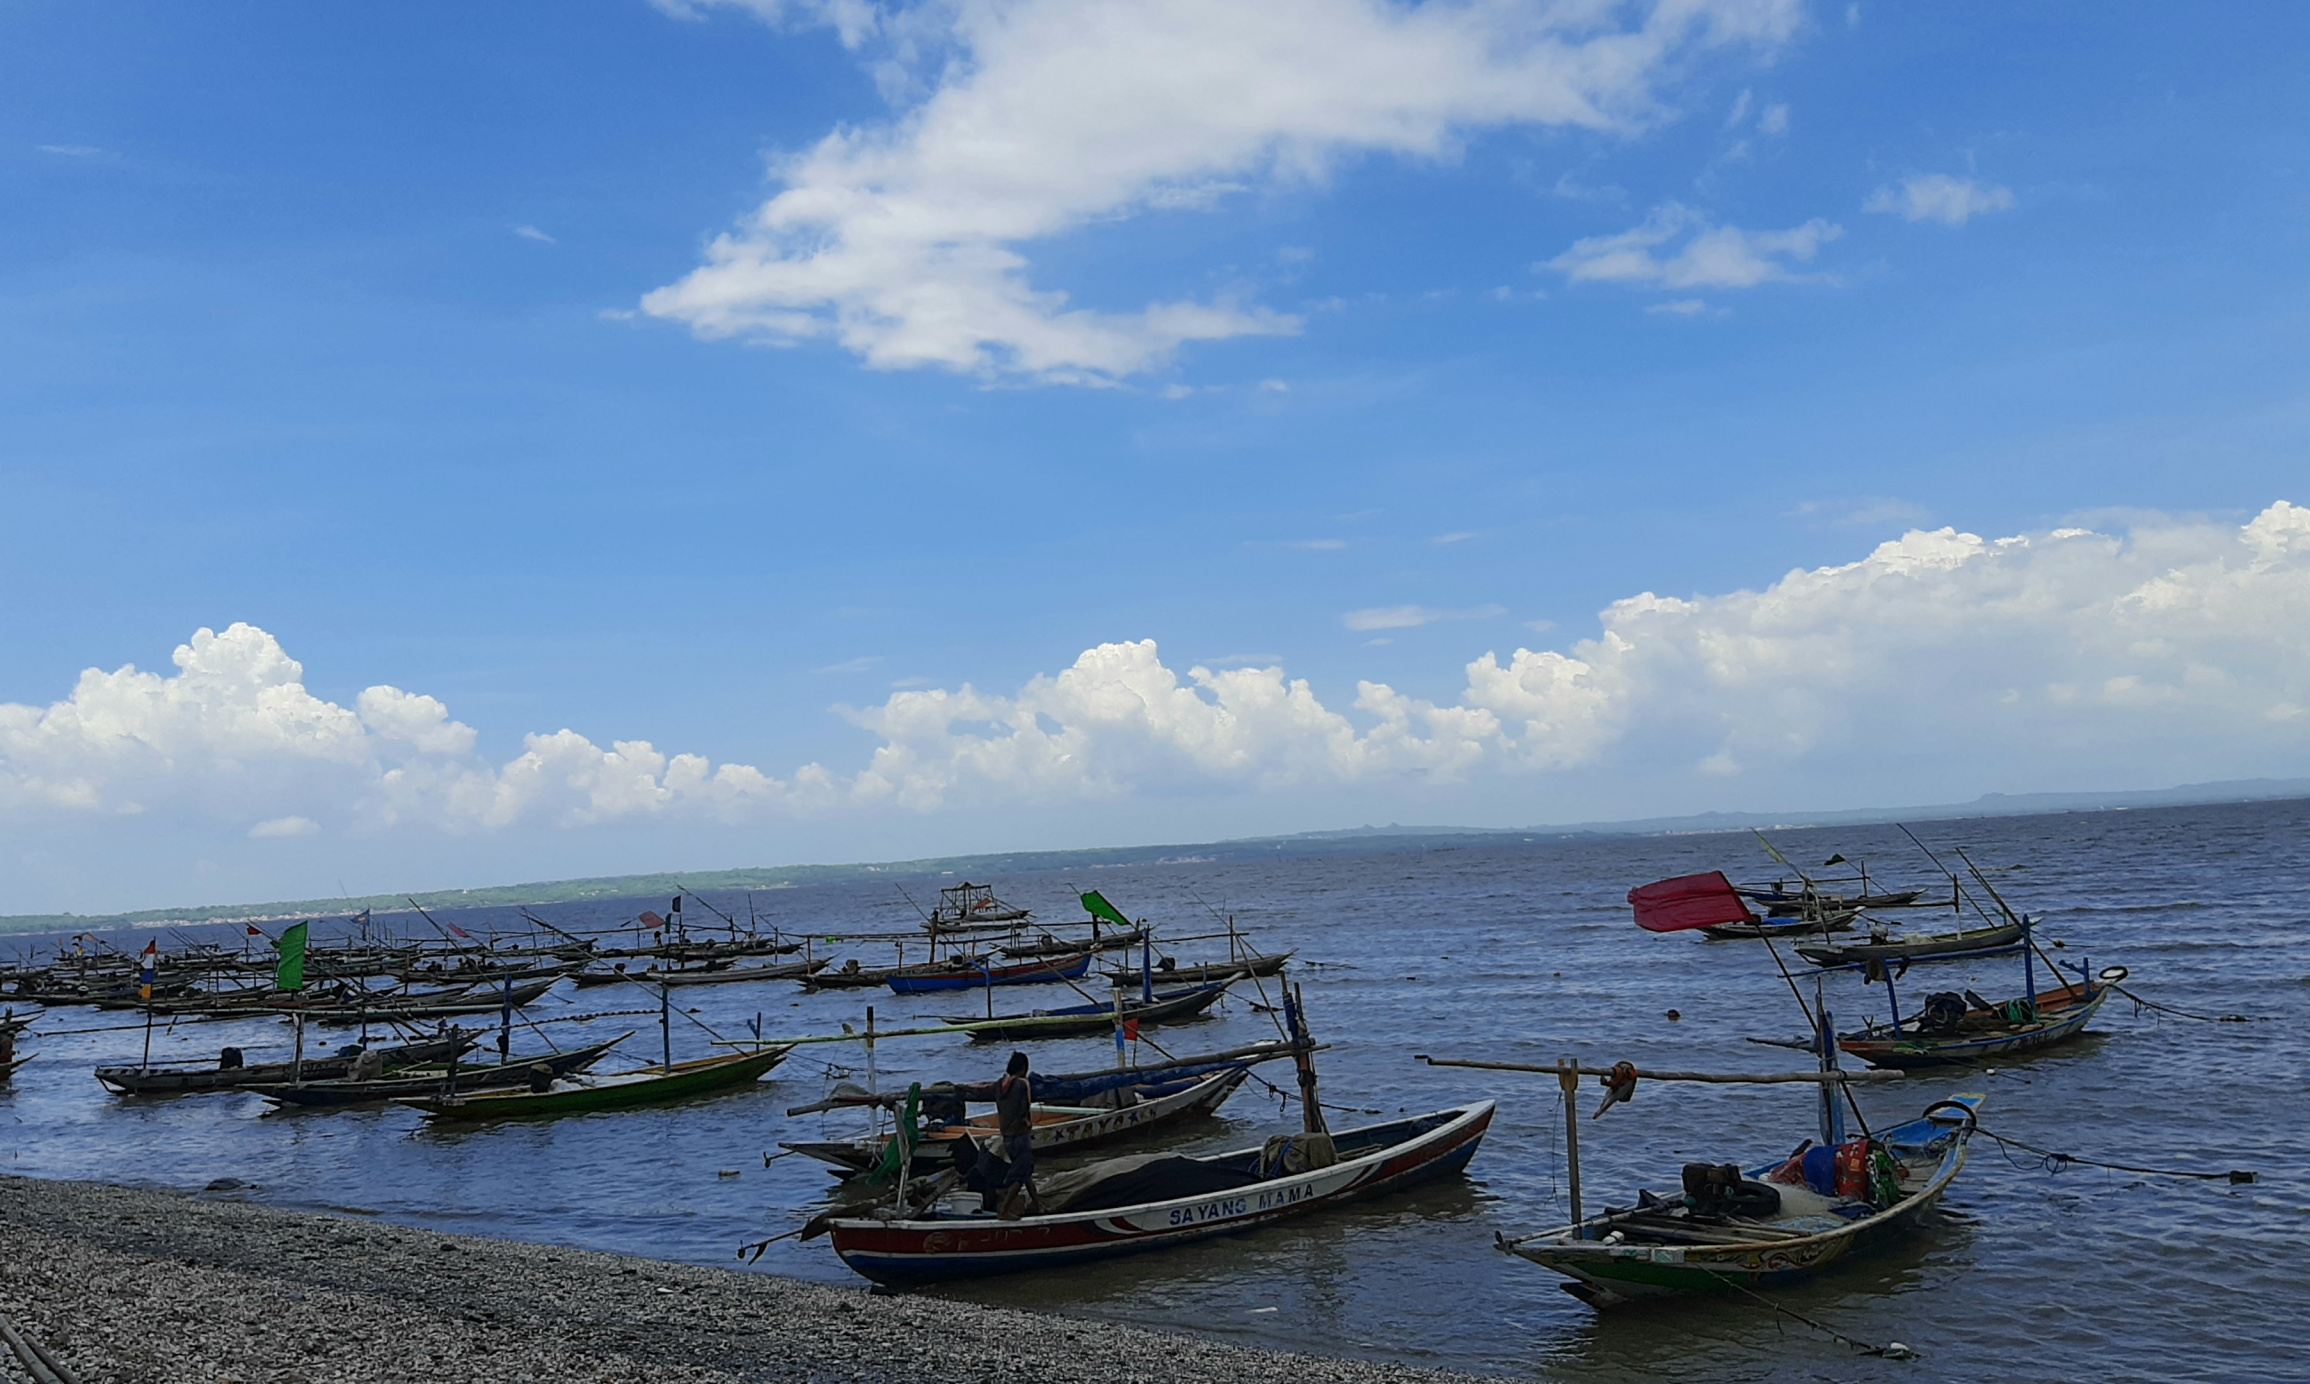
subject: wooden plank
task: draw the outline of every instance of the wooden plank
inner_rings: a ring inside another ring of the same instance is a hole
[[[1641,1080],[1678,1081],[1720,1084],[1764,1084],[1846,1082],[1875,1082],[1906,1079],[1912,1074],[1904,1070],[1866,1070],[1826,1072],[1740,1073],[1709,1073],[1639,1068],[1637,1074]],[[1422,1054],[1415,1059],[1433,1066],[1555,1074],[1559,1069],[1556,1064],[1525,1064],[1465,1059],[1437,1058]],[[1612,1069],[1580,1065],[1577,1070],[1580,1075],[1606,1077],[1612,1075]]]

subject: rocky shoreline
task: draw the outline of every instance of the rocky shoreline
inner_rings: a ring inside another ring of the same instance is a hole
[[[223,1196],[0,1176],[0,1310],[88,1384],[383,1384],[466,1380],[505,1384],[737,1384],[741,1381],[808,1381],[812,1384],[1021,1384],[1232,1384],[1245,1380],[1466,1383],[1476,1377],[1277,1352],[1019,1311],[580,1250],[452,1235],[353,1217],[281,1210]],[[0,1349],[0,1379],[27,1377]]]

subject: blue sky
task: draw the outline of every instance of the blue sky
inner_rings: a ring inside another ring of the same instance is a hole
[[[1723,808],[1822,807],[2310,772],[2310,528],[2303,485],[2308,14],[2280,4],[2127,15],[2088,5],[1723,3],[1456,7],[1297,0],[1251,11],[1193,1],[635,4],[12,7],[1,20],[0,546],[0,909],[93,908],[643,869],[1232,835],[1392,820],[1508,824]],[[700,775],[612,745],[708,760]]]

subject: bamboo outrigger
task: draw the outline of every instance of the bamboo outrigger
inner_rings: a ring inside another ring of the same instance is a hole
[[[1496,1247],[1567,1276],[1566,1291],[1600,1309],[1644,1298],[1772,1285],[1803,1278],[1918,1222],[1962,1170],[1981,1095],[1968,1093],[1934,1103],[1916,1120],[1851,1141],[1845,1137],[1844,1104],[1850,1084],[1904,1079],[1900,1071],[1839,1071],[1826,1005],[1815,1009],[1818,1071],[1756,1074],[1645,1070],[1628,1063],[1597,1070],[1564,1058],[1553,1066],[1425,1058],[1430,1064],[1555,1073],[1564,1094],[1570,1224],[1528,1236],[1496,1238]],[[1633,1096],[1639,1080],[1813,1084],[1819,1089],[1820,1139],[1804,1141],[1791,1153],[1745,1170],[1734,1164],[1686,1163],[1681,1197],[1658,1197],[1640,1190],[1635,1205],[1584,1215],[1579,1160],[1579,1114],[1575,1098],[1582,1075],[1598,1075],[1608,1091],[1596,1115]]]
[[[1103,1108],[1039,1102],[1031,1108],[1033,1147],[1038,1155],[1067,1151],[1168,1129],[1182,1122],[1214,1113],[1248,1078],[1248,1066],[1234,1066],[1200,1078],[1183,1089],[1137,1103]],[[837,1176],[850,1177],[868,1172],[881,1161],[892,1134],[850,1140],[781,1142],[781,1148],[829,1163]],[[911,1153],[915,1172],[930,1172],[947,1163],[955,1141],[967,1138],[985,1140],[998,1134],[996,1117],[989,1114],[925,1130]]]

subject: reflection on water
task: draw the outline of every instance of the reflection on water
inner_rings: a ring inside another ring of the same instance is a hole
[[[1422,1067],[1413,1053],[1732,1070],[1800,1066],[1804,1058],[1741,1041],[1801,1033],[1803,1023],[1762,946],[1640,934],[1622,899],[1631,883],[1723,865],[1739,877],[1773,871],[1742,835],[1486,842],[1457,849],[1216,858],[1099,870],[1098,888],[1173,937],[1213,930],[1205,899],[1234,914],[1262,948],[1298,947],[1327,1096],[1338,1128],[1493,1096],[1501,1109],[1468,1177],[1165,1253],[939,1290],[944,1295],[1297,1349],[1565,1380],[2045,1378],[2222,1380],[2283,1374],[2298,1330],[2291,1241],[2310,1205],[2292,1168],[2309,1137],[2301,887],[2310,805],[2293,803],[1932,824],[1919,834],[2016,868],[1998,884],[2080,963],[2129,965],[2140,993],[2190,1013],[2274,1016],[2276,1023],[2200,1024],[2111,1001],[2087,1042],[1989,1071],[1931,1075],[1862,1094],[1872,1123],[1903,1120],[1951,1089],[1986,1092],[1985,1126],[2048,1148],[2153,1167],[2259,1168],[2264,1181],[2243,1188],[2073,1168],[2057,1175],[1986,1142],[1924,1232],[1772,1298],[1854,1337],[1917,1347],[1922,1364],[1872,1360],[1737,1296],[1598,1314],[1558,1290],[1554,1275],[1492,1248],[1495,1232],[1528,1233],[1563,1221],[1562,1112],[1550,1077]],[[832,1179],[806,1158],[762,1162],[781,1140],[848,1137],[862,1128],[854,1114],[784,1115],[867,1071],[857,1045],[804,1047],[754,1089],[669,1107],[436,1130],[405,1109],[269,1114],[253,1096],[111,1099],[87,1075],[98,1062],[134,1060],[143,1035],[131,1017],[62,1009],[41,1026],[112,1031],[26,1042],[41,1055],[0,1098],[0,1164],[11,1171],[197,1188],[230,1175],[278,1205],[366,1209],[399,1221],[727,1265],[737,1244],[794,1227],[825,1202]],[[1633,1104],[1581,1124],[1585,1193],[1592,1206],[1673,1185],[1684,1161],[1759,1161],[1813,1132],[1810,1092],[1645,1084]],[[768,984],[708,988],[674,1022],[678,1058],[707,1052],[706,1032],[830,1033],[874,1005],[883,1028],[968,1009],[952,996],[806,995]],[[563,1048],[640,1026],[625,1063],[657,1061],[656,997],[623,986],[571,995],[565,987],[526,1012]],[[786,927],[898,931],[914,917],[886,883],[757,892]],[[1873,876],[1930,885],[1917,852],[1888,827],[1775,833],[1791,859],[1868,858]],[[879,1045],[879,1082],[993,1077],[1010,1048],[941,1036]],[[1242,1148],[1297,1120],[1256,1082],[1212,1118],[1165,1136],[1187,1150]],[[212,1061],[221,1045],[286,1055],[285,1024],[243,1020],[156,1028],[155,1061]],[[1202,1021],[1149,1032],[1172,1051],[1210,1051],[1276,1034],[1248,992]],[[1905,1010],[1934,988],[2018,993],[2017,958],[1914,969],[1901,982]],[[1000,879],[1003,893],[1053,917],[1070,916],[1078,867]],[[773,1245],[760,1269],[852,1283],[822,1242]],[[1114,1061],[1104,1039],[1023,1043],[1039,1070],[1086,1070]],[[1829,982],[1843,1024],[1884,1017],[1883,992],[1846,973]],[[541,910],[562,927],[625,921],[642,903],[605,900]],[[1073,999],[1062,990],[1012,990],[1004,1008]],[[510,911],[469,910],[464,927],[519,926]],[[1221,944],[1181,944],[1183,961]]]

